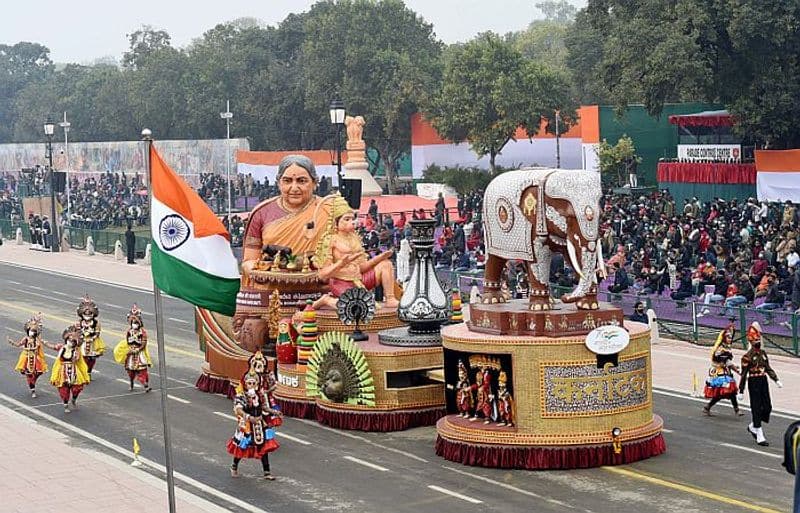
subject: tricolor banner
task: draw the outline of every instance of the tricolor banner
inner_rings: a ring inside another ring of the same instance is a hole
[[[151,205],[151,229],[154,246],[152,250],[152,273],[155,284],[166,293],[183,299],[197,306],[227,315],[234,315],[236,295],[239,291],[240,277],[237,261],[230,248],[229,235],[221,222],[194,190],[185,183],[161,158],[155,148],[150,146],[152,196]]]
[[[795,203],[800,202],[800,149],[790,150],[755,150],[755,161],[757,173],[757,194],[759,201],[783,202],[789,200]]]

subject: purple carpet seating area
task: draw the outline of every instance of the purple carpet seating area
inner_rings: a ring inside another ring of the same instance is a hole
[[[697,318],[697,324],[703,327],[721,330],[729,324],[731,317],[735,318],[737,331],[739,327],[739,307],[730,307],[730,316],[726,314],[724,303],[716,302],[708,305],[704,304],[704,295],[693,296],[683,301],[676,301],[670,298],[671,290],[666,288],[661,295],[653,294],[638,294],[630,292],[615,294],[608,292],[608,288],[613,282],[613,275],[599,284],[599,296],[602,301],[607,301],[623,308],[626,317],[632,314],[634,305],[637,301],[648,302],[659,320],[688,324],[692,324],[692,302],[696,303],[696,312],[701,313],[707,309],[708,313]],[[786,303],[783,309],[768,310],[760,311],[754,308],[764,302],[764,297],[756,298],[753,305],[743,305],[742,309],[747,325],[754,321],[758,321],[766,334],[775,336],[792,337],[792,318],[793,314],[790,303]],[[709,286],[709,293],[713,290],[713,286]]]

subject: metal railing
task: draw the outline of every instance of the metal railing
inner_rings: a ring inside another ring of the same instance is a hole
[[[123,251],[127,251],[127,247],[124,232],[117,230],[96,230],[72,227],[61,227],[68,238],[71,248],[82,250],[86,249],[87,236],[91,236],[94,242],[95,252],[103,254],[113,254],[117,240],[121,242]],[[12,222],[8,220],[0,220],[0,236],[5,239],[15,239],[17,228],[22,229],[22,237],[27,242],[31,242],[30,228],[27,222]],[[150,233],[146,231],[136,231],[135,252],[137,258],[142,258],[145,253],[146,247],[151,241]]]
[[[666,336],[696,344],[709,345],[713,343],[720,331],[733,322],[738,333],[736,340],[745,348],[747,344],[744,335],[748,326],[754,321],[758,321],[762,328],[766,343],[782,352],[795,356],[800,356],[800,316],[787,309],[761,310],[757,308],[740,306],[726,308],[723,303],[707,304],[693,297],[683,301],[676,301],[665,295],[645,295],[625,293],[614,293],[600,290],[597,295],[600,301],[608,302],[622,309],[626,317],[633,313],[634,305],[639,301],[644,303],[646,309],[652,309],[655,313],[661,330]],[[473,284],[482,292],[483,285],[483,271],[458,272],[447,269],[436,269],[437,274],[443,286],[449,289],[457,288],[467,303]],[[556,298],[573,289],[552,284],[551,295]]]

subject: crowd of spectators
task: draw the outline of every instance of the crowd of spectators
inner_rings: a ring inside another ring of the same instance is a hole
[[[126,226],[128,222],[137,225],[147,225],[149,221],[148,193],[141,176],[137,174],[129,178],[125,173],[112,173],[108,172],[96,176],[91,176],[81,181],[73,175],[69,182],[69,201],[65,193],[59,195],[59,202],[63,208],[61,218],[62,223],[73,227],[97,230]]]
[[[611,293],[663,294],[677,301],[693,300],[703,302],[697,317],[709,315],[733,316],[736,306],[754,307],[764,313],[764,323],[772,322],[772,311],[789,308],[795,312],[800,306],[800,258],[797,251],[797,242],[800,213],[793,203],[766,203],[750,198],[744,201],[717,199],[706,203],[691,197],[678,206],[667,190],[646,196],[606,195],[603,200],[602,243],[604,254],[611,255],[606,263],[613,274],[608,289]]]

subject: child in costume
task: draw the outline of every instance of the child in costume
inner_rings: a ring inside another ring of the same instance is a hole
[[[11,338],[6,338],[9,344],[22,349],[15,368],[16,371],[25,376],[30,392],[32,398],[37,398],[35,387],[37,379],[48,369],[44,354],[43,341],[41,337],[42,323],[42,315],[39,313],[27,321],[24,327],[25,335],[18,342],[14,342]]]
[[[50,379],[51,384],[56,387],[64,405],[65,414],[70,412],[70,401],[73,409],[77,407],[76,401],[84,386],[90,382],[87,364],[84,359],[81,349],[81,336],[80,329],[76,324],[64,330],[62,334],[63,343],[54,345],[44,342],[49,347],[57,351],[57,355],[54,362]]]
[[[750,346],[746,354],[742,356],[741,365],[741,380],[739,388],[743,393],[746,385],[749,392],[752,421],[747,428],[748,432],[760,446],[769,446],[760,424],[769,422],[772,407],[767,377],[771,378],[779,388],[784,387],[771,367],[766,353],[762,348],[762,331],[758,322],[753,322],[747,332],[747,338]]]
[[[711,408],[722,399],[729,399],[737,416],[745,415],[740,411],[737,398],[737,386],[733,374],[740,374],[740,369],[733,362],[734,355],[731,348],[734,332],[733,327],[731,326],[720,332],[711,353],[711,359],[712,363],[703,393],[710,401],[703,409],[704,414],[712,417]]]
[[[273,428],[280,424],[282,414],[279,410],[271,407],[268,395],[264,390],[261,376],[254,372],[249,371],[241,378],[241,391],[234,400],[234,413],[237,418],[237,425],[236,430],[232,438],[228,440],[226,447],[229,454],[233,456],[233,460],[230,470],[232,477],[239,477],[238,467],[241,460],[246,458],[257,459],[261,460],[264,479],[271,480],[276,479],[271,473],[269,461],[269,453],[279,449],[279,443],[275,440]]]
[[[104,342],[100,336],[99,310],[95,302],[86,294],[77,308],[78,322],[81,338],[81,349],[88,368],[89,376],[91,374],[97,358],[104,354],[106,347]]]
[[[125,338],[118,343],[114,350],[114,357],[117,363],[124,365],[130,380],[130,390],[134,390],[134,381],[137,380],[144,386],[145,392],[150,392],[148,367],[152,366],[152,361],[147,348],[148,339],[146,330],[144,329],[141,311],[135,303],[127,317],[129,328],[125,334]]]

